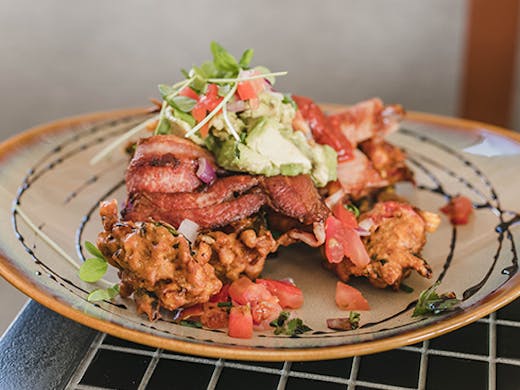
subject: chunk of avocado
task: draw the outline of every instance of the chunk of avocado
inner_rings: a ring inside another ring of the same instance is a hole
[[[245,144],[252,150],[270,160],[276,167],[290,166],[290,170],[293,175],[310,172],[312,165],[311,160],[293,143],[282,135],[279,123],[269,119],[264,118],[254,127],[245,139]]]

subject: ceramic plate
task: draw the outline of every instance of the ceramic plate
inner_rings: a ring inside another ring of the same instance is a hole
[[[321,267],[319,252],[302,246],[283,248],[276,257],[268,260],[263,275],[268,278],[292,277],[304,292],[305,304],[297,313],[313,331],[296,338],[275,335],[271,332],[256,332],[251,340],[232,339],[225,332],[183,327],[165,319],[153,322],[135,314],[134,302],[118,298],[113,302],[88,303],[86,297],[96,286],[82,282],[76,274],[85,254],[81,244],[86,240],[94,241],[101,228],[97,207],[100,200],[114,198],[121,202],[125,196],[123,176],[128,161],[121,147],[97,165],[89,165],[91,157],[121,134],[147,117],[143,110],[128,110],[77,117],[38,127],[0,145],[0,272],[10,282],[32,298],[67,317],[98,330],[137,342],[186,353],[236,359],[265,360],[316,360],[371,353],[413,343],[456,329],[482,317],[515,299],[520,293],[517,247],[520,241],[520,229],[514,226],[520,206],[520,184],[519,180],[520,152],[520,135],[483,124],[422,114],[410,114],[398,133],[392,135],[389,140],[407,150],[409,164],[416,174],[417,186],[399,185],[398,191],[421,209],[436,211],[446,202],[445,195],[463,194],[473,200],[475,212],[468,226],[452,227],[444,217],[438,232],[429,235],[423,254],[434,270],[433,280],[426,280],[414,274],[405,282],[415,290],[411,293],[376,289],[365,280],[351,281],[371,303],[372,311],[362,312],[360,329],[352,331],[332,331],[326,327],[326,319],[345,316],[334,304],[335,276]],[[411,313],[419,293],[437,280],[443,281],[438,291],[454,291],[463,301],[456,311],[430,318],[412,318]],[[59,246],[51,248],[30,226],[30,222]],[[12,210],[16,203],[28,220]],[[113,269],[105,278],[117,282]]]

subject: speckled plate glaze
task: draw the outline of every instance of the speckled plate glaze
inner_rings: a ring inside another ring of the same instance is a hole
[[[12,284],[37,301],[69,318],[107,333],[141,343],[185,353],[236,359],[263,360],[318,360],[372,353],[414,343],[459,328],[484,316],[515,299],[520,293],[520,278],[516,245],[520,238],[520,227],[515,227],[520,209],[520,135],[480,123],[413,113],[402,124],[400,131],[389,138],[407,151],[409,164],[416,173],[417,187],[401,184],[397,190],[422,209],[436,211],[445,203],[447,195],[463,194],[473,200],[475,212],[468,226],[452,227],[444,217],[438,231],[429,236],[423,255],[434,268],[433,280],[426,280],[414,274],[405,282],[415,290],[411,293],[375,289],[362,279],[351,281],[370,302],[372,310],[362,313],[360,328],[354,331],[332,331],[326,327],[325,319],[346,316],[334,304],[335,276],[321,267],[319,252],[303,246],[284,248],[275,258],[268,260],[263,276],[270,278],[292,277],[304,292],[305,304],[296,314],[314,330],[296,338],[275,335],[271,332],[257,332],[251,340],[232,339],[223,331],[190,328],[177,325],[165,318],[153,323],[136,314],[133,302],[118,298],[113,302],[88,303],[86,297],[96,286],[82,282],[76,274],[85,254],[81,244],[86,240],[94,241],[101,226],[97,211],[98,201],[115,197],[121,202],[125,195],[123,176],[128,158],[118,149],[107,159],[93,166],[88,163],[96,153],[119,135],[147,117],[144,110],[127,110],[71,118],[32,129],[0,145],[0,273]],[[411,318],[411,311],[420,292],[436,280],[442,281],[439,291],[454,291],[463,301],[458,310],[434,318]],[[13,209],[15,204],[72,259],[73,264],[42,240]],[[112,269],[105,278],[116,283],[116,274]],[[339,106],[325,106],[330,111]]]

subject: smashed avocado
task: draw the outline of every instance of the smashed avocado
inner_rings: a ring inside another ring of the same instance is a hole
[[[330,181],[336,180],[336,172],[337,156],[335,151],[327,145],[320,145],[306,139],[304,133],[292,130],[292,120],[294,116],[294,108],[289,104],[283,103],[279,94],[265,93],[261,97],[259,107],[254,110],[248,110],[237,116],[233,115],[230,119],[235,122],[240,130],[240,143],[224,132],[219,132],[220,123],[214,123],[216,130],[206,138],[206,145],[214,154],[219,165],[228,170],[260,174],[268,176],[281,175],[293,176],[301,174],[309,174],[317,187],[323,187]]]

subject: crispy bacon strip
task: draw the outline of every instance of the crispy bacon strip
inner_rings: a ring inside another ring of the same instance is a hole
[[[216,166],[213,156],[206,150],[191,141],[172,135],[158,135],[141,139],[138,144],[133,157],[127,170],[126,177],[127,192],[132,193],[141,191],[154,192],[191,192],[203,185],[202,181],[197,177],[198,159],[203,157],[216,170]]]

